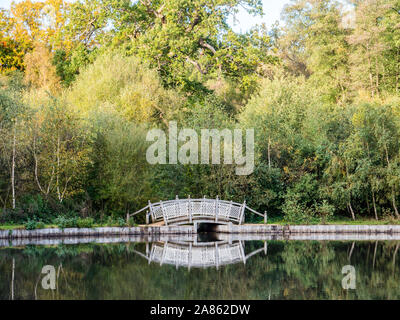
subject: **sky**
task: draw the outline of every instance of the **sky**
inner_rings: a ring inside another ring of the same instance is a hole
[[[290,3],[292,0],[262,0],[263,6],[264,16],[253,16],[248,14],[244,9],[240,10],[235,19],[231,18],[229,22],[235,32],[244,32],[248,31],[253,25],[265,23],[265,24],[269,29],[276,21],[280,20],[280,15],[282,10],[285,5]]]
[[[285,4],[291,3],[291,0],[263,0],[264,17],[255,16],[255,17],[246,13],[245,9],[240,9],[238,14],[236,15],[235,19],[231,18],[229,22],[235,32],[244,32],[248,31],[251,27],[257,24],[265,23],[268,28],[272,26],[280,17],[280,14]],[[0,0],[0,7],[7,9],[9,9],[10,5],[13,0]],[[19,2],[22,0],[15,0],[15,2]]]

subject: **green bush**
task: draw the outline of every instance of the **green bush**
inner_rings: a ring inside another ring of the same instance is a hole
[[[38,223],[37,221],[36,228],[37,229],[44,229],[45,227],[45,223],[40,221]]]
[[[28,220],[25,224],[25,229],[28,230],[35,230],[37,227],[37,222],[33,220]]]
[[[77,228],[75,227],[82,228],[89,228],[93,227],[94,223],[94,222],[93,218],[84,218],[70,217],[70,218],[62,216],[58,216],[54,221],[54,222],[58,227],[63,229],[66,228]]]
[[[80,228],[89,228],[93,227],[94,223],[94,222],[93,218],[78,218],[77,221],[77,227]]]
[[[4,209],[2,213],[0,215],[0,224],[23,224],[29,221],[29,214],[19,209]]]
[[[71,228],[76,227],[78,226],[77,221],[78,219],[75,217],[68,218],[63,216],[60,216],[55,219],[54,220],[54,224],[55,224],[60,228],[64,229],[65,228]]]
[[[28,220],[24,225],[26,230],[30,230],[41,229],[45,228],[45,223],[40,221],[30,220]]]
[[[121,218],[118,218],[117,221],[117,225],[120,227],[125,227],[127,224],[125,220]]]
[[[307,207],[300,203],[297,196],[293,194],[289,194],[286,198],[284,203],[282,207],[282,211],[284,212],[284,221],[289,223],[302,224],[300,223],[309,224],[313,220],[314,216],[313,210]]]
[[[155,70],[150,70],[146,64],[139,58],[132,56],[127,57],[120,53],[115,52],[108,52],[98,56],[96,60],[80,73],[67,95],[69,102],[82,114],[89,114],[95,109],[102,107],[109,108],[110,105],[114,109],[126,119],[143,122],[159,121],[159,114],[168,115],[180,106],[184,100],[176,91],[164,89],[161,80]]]
[[[335,211],[335,207],[327,202],[327,200],[322,200],[324,201],[320,204],[315,206],[316,208],[316,212],[321,219],[321,221],[324,225],[328,221],[333,217]]]
[[[127,224],[129,227],[133,227],[138,225],[137,224],[134,217],[130,217]]]

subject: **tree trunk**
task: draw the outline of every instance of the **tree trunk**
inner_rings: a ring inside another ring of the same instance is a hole
[[[45,193],[46,199],[48,194],[44,191],[39,181],[38,172],[38,161],[36,153],[36,137],[34,136],[33,144],[33,148],[34,166],[34,170],[35,180],[37,184],[40,191],[41,191],[44,195]]]
[[[374,94],[373,79],[373,77],[371,69],[371,59],[369,55],[368,56],[368,64],[369,74],[369,78],[371,91],[371,95],[373,98]]]
[[[15,209],[15,167],[16,149],[16,125],[14,125],[13,136],[12,158],[12,160],[11,177],[12,195],[12,208]]]
[[[355,220],[355,215],[353,209],[351,205],[351,203],[349,200],[348,205],[348,206],[350,210],[352,217],[353,220]]]
[[[375,60],[375,64],[376,78],[375,76],[376,80],[376,92],[379,93],[379,71],[378,58],[376,55]]]
[[[372,190],[372,196],[374,210],[375,218],[377,221],[378,219],[376,204],[374,192]]]
[[[396,218],[399,218],[400,216],[397,208],[395,196],[395,191],[393,186],[392,189],[392,201],[393,207],[395,211]]]
[[[396,93],[398,93],[399,89],[399,81],[400,65],[399,56],[400,52],[400,48],[398,48],[397,51],[397,61],[396,78],[396,86],[395,84],[396,89]]]
[[[59,156],[60,150],[60,138],[58,134],[57,139],[57,152],[56,150],[57,164],[56,181],[56,183],[57,195],[60,202],[61,202],[61,195],[59,185],[59,176],[60,158],[60,154]]]
[[[268,141],[268,166],[270,170],[271,167],[271,158],[270,151],[271,141],[269,136]]]
[[[399,213],[396,205],[395,194],[395,190],[393,186],[392,187],[392,204],[395,212],[396,218],[399,218]],[[386,143],[384,145],[386,155],[387,167],[389,171],[390,165],[388,149]]]

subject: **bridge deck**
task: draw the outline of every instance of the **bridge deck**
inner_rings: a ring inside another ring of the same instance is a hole
[[[210,222],[222,224],[234,223],[235,224],[240,224],[244,223],[246,209],[253,213],[264,217],[264,221],[266,224],[266,213],[263,215],[252,209],[246,206],[246,202],[238,203],[232,201],[228,201],[217,199],[209,199],[205,198],[199,199],[179,199],[178,196],[175,200],[161,201],[154,203],[149,202],[147,206],[136,212],[127,215],[127,220],[128,218],[146,210],[146,224],[149,224],[151,219],[152,223],[162,223],[166,225],[172,224],[176,225],[183,224],[189,224],[201,222]]]

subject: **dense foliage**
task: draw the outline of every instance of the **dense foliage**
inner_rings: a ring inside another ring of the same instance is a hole
[[[261,14],[261,3],[257,0],[174,0],[168,1],[82,0],[69,3],[59,0],[33,2],[26,0],[0,11],[0,62],[1,66],[0,111],[0,222],[51,222],[58,216],[103,219],[118,219],[146,204],[148,200],[206,196],[246,202],[256,209],[284,217],[288,222],[326,221],[333,216],[384,218],[399,219],[400,185],[400,0],[353,0],[346,9],[334,0],[295,0],[283,10],[283,25],[268,31],[262,25],[244,34],[235,34],[226,20],[242,6],[253,14]],[[150,165],[146,160],[146,132],[152,128],[166,129],[173,119],[180,126],[198,131],[203,128],[255,128],[255,170],[250,176],[237,176],[232,165]]]

